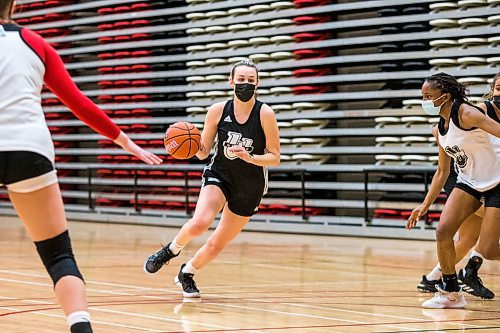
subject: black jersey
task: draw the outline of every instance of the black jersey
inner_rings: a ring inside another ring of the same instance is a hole
[[[211,161],[205,168],[205,173],[216,175],[233,193],[239,197],[247,197],[257,195],[261,197],[267,190],[267,168],[248,163],[240,159],[234,154],[229,151],[229,147],[240,145],[246,149],[251,155],[261,155],[265,153],[266,149],[266,138],[261,124],[260,115],[260,111],[263,103],[257,100],[246,122],[241,124],[237,122],[234,112],[234,105],[233,100],[229,100],[225,105],[222,115],[217,126],[217,133],[215,153]]]

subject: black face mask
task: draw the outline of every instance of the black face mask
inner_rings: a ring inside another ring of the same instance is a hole
[[[500,107],[500,96],[493,96],[493,102],[498,106],[496,107]]]
[[[256,85],[250,83],[246,83],[244,84],[235,84],[235,92],[236,96],[240,101],[244,102],[248,102],[253,96],[255,92]]]

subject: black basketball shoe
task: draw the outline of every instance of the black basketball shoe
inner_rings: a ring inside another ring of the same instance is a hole
[[[93,333],[93,331],[89,322],[80,322],[72,325],[70,329],[71,329],[71,333]]]
[[[168,245],[163,247],[161,250],[156,253],[149,256],[144,265],[144,270],[148,273],[152,274],[158,271],[163,265],[167,265],[171,259],[178,256],[180,252],[176,255],[169,249],[170,243]]]
[[[183,273],[182,270],[186,265],[187,264],[182,264],[179,272],[177,277],[174,280],[175,283],[179,285],[183,288],[183,296],[187,298],[195,298],[200,297],[200,292],[196,285],[196,284],[193,278],[194,274],[187,273]]]
[[[422,292],[437,292],[437,290],[435,286],[437,284],[441,285],[442,284],[442,280],[441,279],[437,280],[427,280],[427,279],[426,275],[423,275],[422,278],[421,282],[417,285],[417,289]]]
[[[462,290],[474,296],[479,297],[485,299],[492,299],[496,296],[493,292],[484,286],[481,279],[478,275],[478,271],[483,261],[481,257],[473,256],[469,261],[464,270],[460,270],[458,276],[458,281],[460,286]]]

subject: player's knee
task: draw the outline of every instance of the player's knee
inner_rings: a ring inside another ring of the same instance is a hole
[[[212,222],[212,220],[203,217],[199,218],[197,217],[193,217],[189,222],[190,226],[189,229],[190,233],[194,236],[198,236],[202,234],[206,231],[207,231]]]
[[[437,224],[436,233],[436,240],[438,241],[442,241],[446,240],[453,239],[454,233],[455,233],[452,229],[450,225],[446,223],[442,220],[441,219],[438,225]]]
[[[52,280],[54,285],[64,276],[74,276],[84,280],[77,266],[73,253],[69,236],[69,232],[67,230],[56,237],[42,241],[35,242],[36,247],[40,257]]]
[[[499,247],[498,243],[494,244],[482,244],[481,249],[481,253],[486,260],[497,260],[500,254]]]
[[[467,248],[473,248],[475,244],[476,244],[479,237],[479,235],[473,235],[467,234],[465,235],[460,235],[460,236],[457,242],[458,242],[462,245]]]
[[[218,256],[223,249],[223,247],[218,244],[214,241],[213,240],[209,240],[206,245],[206,250],[210,256]]]

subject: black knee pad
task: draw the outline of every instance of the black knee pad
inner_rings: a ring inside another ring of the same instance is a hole
[[[65,276],[75,276],[79,278],[83,281],[84,280],[78,268],[73,254],[68,230],[67,230],[56,237],[42,241],[35,242],[36,247],[41,259],[53,281],[54,285],[57,283],[59,279]]]

